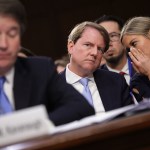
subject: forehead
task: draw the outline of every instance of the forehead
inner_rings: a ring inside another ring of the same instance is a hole
[[[1,29],[5,28],[9,28],[13,26],[18,27],[19,27],[19,24],[16,20],[16,19],[10,16],[2,15],[0,15],[0,27]]]
[[[93,41],[94,42],[95,40],[95,42],[99,41],[100,42],[104,42],[104,39],[102,35],[99,30],[96,29],[91,27],[86,27],[83,33],[82,34],[81,39]]]
[[[118,23],[114,21],[103,21],[105,22],[101,22],[100,25],[104,27],[108,32],[109,33],[113,32],[117,32],[120,31]]]

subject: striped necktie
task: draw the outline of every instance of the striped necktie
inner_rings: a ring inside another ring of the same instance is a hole
[[[0,115],[12,112],[12,110],[13,112],[12,107],[4,91],[3,86],[5,81],[5,77],[0,77]]]

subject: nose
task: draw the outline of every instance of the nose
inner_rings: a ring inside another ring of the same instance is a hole
[[[98,52],[98,48],[96,47],[94,47],[91,52],[91,55],[96,56]]]
[[[0,49],[3,50],[7,48],[8,44],[7,39],[5,35],[1,35],[0,38]]]

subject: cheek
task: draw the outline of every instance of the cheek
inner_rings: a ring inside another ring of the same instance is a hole
[[[100,52],[97,56],[96,61],[98,63],[100,63],[102,58],[102,54]]]
[[[146,54],[149,54],[150,57],[150,40],[146,40],[146,41],[143,45],[143,47],[142,45],[140,49],[144,51],[143,52]]]
[[[144,47],[146,46],[143,46],[138,48],[145,53],[145,54],[150,56],[150,47],[148,46]]]
[[[10,42],[12,48],[18,50],[16,51],[20,50],[21,46],[20,43],[20,39],[18,38],[15,39]]]

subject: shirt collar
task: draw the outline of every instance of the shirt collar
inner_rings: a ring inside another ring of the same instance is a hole
[[[69,66],[69,63],[66,67],[66,79],[67,83],[73,84],[79,81],[82,77],[79,76],[70,70],[68,66]],[[93,76],[89,76],[91,77],[87,77],[88,79],[94,82],[94,80]]]
[[[109,71],[112,71],[118,73],[121,71],[127,73],[125,74],[129,75],[129,71],[128,62],[126,62],[125,66],[121,69],[123,70],[118,71],[120,70],[113,69],[111,68],[107,65],[106,65]]]
[[[14,75],[15,70],[13,66],[6,74],[5,77],[6,78],[6,82],[11,83],[13,83]]]

